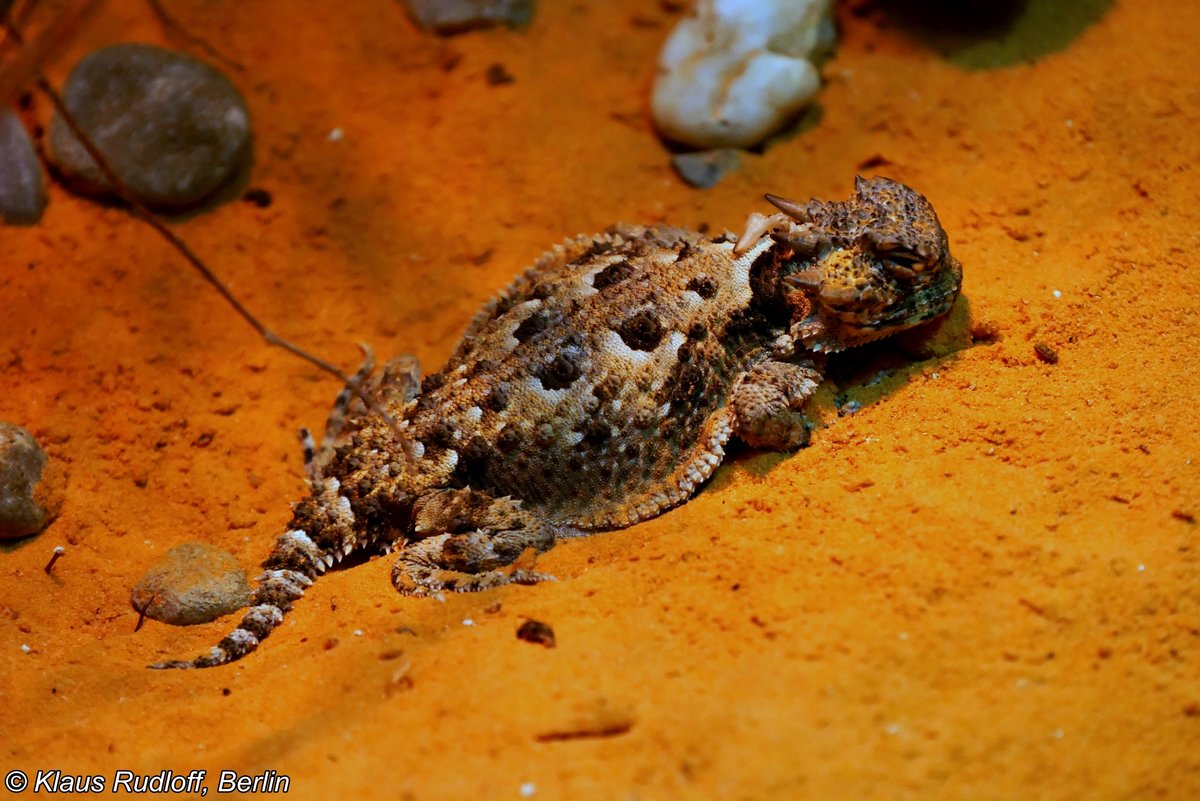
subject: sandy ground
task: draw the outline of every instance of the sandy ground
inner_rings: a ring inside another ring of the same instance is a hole
[[[818,124],[776,142],[711,191],[690,190],[675,177],[644,113],[656,51],[679,12],[652,2],[542,2],[528,31],[483,31],[443,41],[419,35],[396,2],[240,4],[193,0],[170,5],[187,26],[246,67],[233,75],[254,110],[258,156],[251,184],[272,193],[269,209],[235,201],[177,227],[264,319],[284,334],[352,368],[359,340],[438,365],[477,306],[553,241],[622,220],[736,229],[764,193],[844,198],[857,170],[909,181],[934,201],[967,276],[947,348],[926,347],[874,386],[870,367],[844,367],[841,390],[863,405],[855,416],[835,418],[797,455],[739,454],[694,501],[652,522],[560,545],[538,563],[563,581],[432,601],[403,600],[389,586],[390,559],[325,576],[256,654],[225,670],[157,673],[144,664],[206,650],[230,621],[185,630],[151,622],[135,634],[129,588],[174,543],[197,538],[230,550],[253,571],[304,490],[296,427],[320,424],[338,387],[303,364],[263,345],[145,226],[57,189],[39,227],[1,230],[0,418],[27,425],[72,473],[63,515],[45,534],[0,549],[0,768],[113,777],[114,771],[204,770],[215,793],[218,770],[288,775],[292,797],[722,799],[1191,799],[1200,797],[1200,440],[1196,424],[1197,245],[1200,4],[1164,2],[1058,3],[1096,18],[1037,49],[1041,23],[1015,25],[1016,60],[991,39],[933,35],[893,8],[841,6],[842,47],[828,64]],[[170,43],[144,4],[111,1],[50,69],[56,79],[91,48],[123,39]],[[525,617],[550,623],[559,642],[552,651],[516,639]],[[501,63],[514,82],[489,85],[490,65]],[[51,576],[42,570],[56,544],[67,548]]]

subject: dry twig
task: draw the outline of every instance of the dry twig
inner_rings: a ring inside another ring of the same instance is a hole
[[[8,9],[0,6],[3,27],[9,38],[22,48],[12,73],[7,69],[0,79],[0,100],[4,98],[3,91],[16,84],[18,94],[22,85],[16,82],[21,78],[31,79],[52,104],[61,118],[95,163],[115,195],[128,206],[131,214],[152,228],[181,254],[184,258],[269,345],[280,347],[325,372],[338,378],[341,383],[352,390],[367,406],[390,426],[403,443],[407,441],[389,414],[364,392],[359,381],[352,379],[331,363],[301,348],[264,325],[236,298],[226,285],[200,258],[183,239],[168,228],[166,224],[137,197],[120,178],[41,71],[38,51],[31,52],[27,57],[21,57],[26,50],[24,38],[10,17]],[[77,15],[90,12],[100,0],[75,0],[71,11]],[[56,21],[61,31],[78,22],[78,15],[67,20],[65,11]],[[44,31],[37,41],[47,38]]]

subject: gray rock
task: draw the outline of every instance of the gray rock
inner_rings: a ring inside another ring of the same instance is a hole
[[[31,434],[22,427],[6,422],[0,422],[0,540],[28,536],[40,532],[56,517],[61,509],[66,486],[66,472],[57,462],[51,461]]]
[[[247,165],[250,148],[250,117],[245,101],[231,82],[217,70],[189,56],[149,45],[121,44],[97,50],[79,62],[68,77],[62,93],[66,104],[123,182],[148,206],[169,212],[193,207],[216,193]],[[50,125],[50,157],[64,179],[75,191],[100,196],[111,194],[103,174],[57,113]]]
[[[251,601],[252,593],[245,573],[231,554],[208,544],[199,542],[185,542],[170,549],[142,578],[132,590],[131,599],[134,608],[152,619],[175,625],[190,625],[209,622],[245,606]]]
[[[419,26],[426,30],[441,34],[452,34],[475,28],[504,24],[514,27],[528,24],[532,17],[533,0],[404,0],[411,15]]]
[[[0,109],[0,219],[9,224],[33,224],[39,220],[46,204],[42,169],[32,140],[15,112],[7,109]]]
[[[676,154],[671,157],[672,165],[681,178],[690,185],[699,188],[710,188],[716,184],[727,174],[739,168],[740,164],[740,151],[732,148],[721,148],[710,150]]]

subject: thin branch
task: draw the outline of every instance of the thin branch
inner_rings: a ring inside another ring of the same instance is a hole
[[[189,32],[175,17],[170,14],[159,0],[147,0],[148,4],[163,26],[169,33],[173,34],[187,44],[202,51],[211,58],[239,71],[244,71],[245,67],[240,63],[223,55],[205,40]]]
[[[331,363],[312,354],[277,334],[262,323],[236,298],[226,285],[195,253],[186,242],[167,227],[165,223],[138,198],[118,176],[97,146],[35,63],[32,67],[32,74],[36,84],[95,163],[118,198],[128,205],[133,216],[150,226],[181,254],[226,301],[268,344],[282,348],[321,370],[334,376],[357,395],[371,411],[379,415],[398,437],[408,453],[407,439],[389,414],[365,393],[360,383],[346,375]],[[20,45],[25,41],[5,12],[1,21],[10,38]]]
[[[30,42],[26,43],[17,31],[19,25],[12,23],[8,8],[4,10],[5,28],[9,37],[0,43],[0,55],[4,53],[10,43],[20,48],[0,76],[0,107],[8,107],[37,74],[41,66],[55,51],[65,45],[84,22],[99,6],[101,0],[73,0],[58,12]],[[22,9],[21,16],[27,19],[37,1],[33,0]]]

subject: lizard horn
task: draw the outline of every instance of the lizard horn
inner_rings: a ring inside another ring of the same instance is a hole
[[[790,217],[799,221],[804,222],[810,221],[811,216],[805,206],[800,205],[796,202],[769,193],[765,193],[764,198],[781,211]]]

